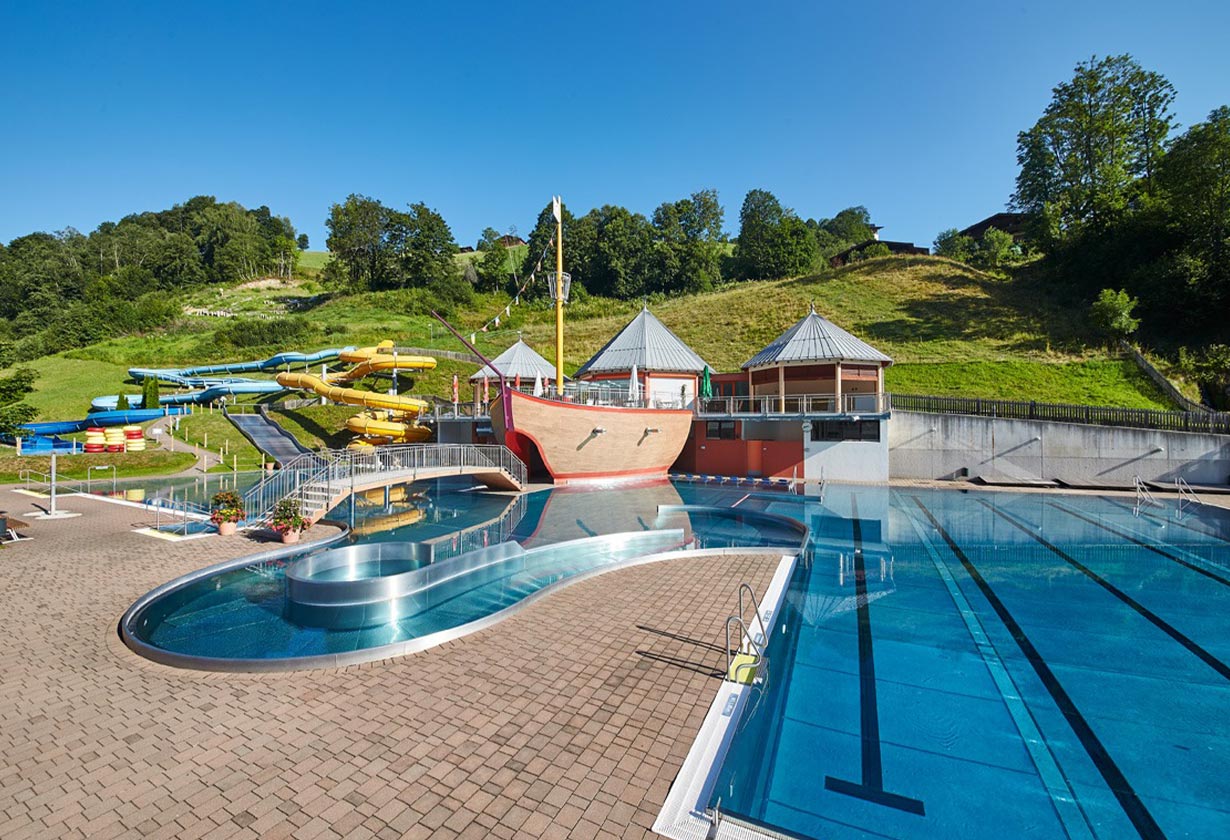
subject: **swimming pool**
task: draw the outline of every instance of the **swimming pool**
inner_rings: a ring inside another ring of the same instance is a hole
[[[1127,500],[1047,494],[989,494],[831,487],[823,503],[765,502],[762,507],[798,517],[813,529],[811,559],[795,565],[771,631],[768,683],[751,689],[727,732],[725,755],[699,773],[709,775],[691,816],[714,808],[722,815],[718,836],[747,836],[747,828],[800,837],[1230,837],[1230,537],[1226,511],[1193,506],[1178,518],[1173,504],[1134,511]]]
[[[513,497],[473,491],[467,479],[417,484],[412,492],[379,493],[352,508],[332,512],[338,518],[353,516],[360,535],[347,549],[308,549],[256,559],[240,559],[184,577],[146,595],[124,617],[121,627],[130,646],[156,660],[189,667],[246,670],[331,666],[414,652],[487,625],[493,618],[559,584],[680,548],[775,547],[792,553],[798,549],[801,528],[794,521],[752,511],[678,507],[682,497],[668,484],[575,492],[561,488]],[[387,529],[368,528],[373,521],[394,523]]]

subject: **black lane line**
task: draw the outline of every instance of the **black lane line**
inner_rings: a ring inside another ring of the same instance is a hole
[[[1049,501],[1048,505],[1078,519],[1131,542],[1141,547],[1222,584],[1230,587],[1230,580],[1211,571],[1194,564],[1158,547],[1141,540],[1130,533],[1098,521],[1068,508]]]
[[[1220,660],[1172,625],[1089,568],[1042,537],[1009,515],[980,499],[978,501],[998,516],[1032,538],[1122,602],[1128,606],[1202,661],[1224,678],[1230,681],[1230,666]]]
[[[1158,517],[1143,510],[1121,503],[1110,497],[1103,497],[1109,503],[1126,511],[1132,512],[1136,515],[1164,524],[1173,524],[1197,534],[1210,537],[1230,544],[1230,538],[1217,533],[1189,525],[1181,521]]]
[[[916,495],[912,499],[939,534],[981,592],[1012,637],[1053,700],[1140,836],[1149,840],[1164,840],[1165,835],[1082,714],[1019,624],[967,556]]]
[[[825,789],[922,816],[925,815],[924,803],[920,800],[884,791],[883,774],[873,643],[862,541],[862,528],[856,498],[852,496],[852,522],[857,613],[860,705],[861,783],[825,776]]]

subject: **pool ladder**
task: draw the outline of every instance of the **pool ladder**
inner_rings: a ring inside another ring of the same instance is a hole
[[[1136,497],[1133,512],[1134,516],[1139,516],[1143,508],[1147,506],[1156,506],[1159,504],[1148,487],[1146,483],[1139,474],[1133,476],[1133,485]]]
[[[725,623],[726,644],[726,668],[723,680],[750,685],[759,682],[763,688],[768,683],[768,661],[765,653],[768,637],[759,604],[749,583],[741,582],[738,589],[738,612],[728,617]],[[753,627],[758,627],[759,632],[754,634],[744,618],[749,601],[754,610]],[[736,644],[732,648],[732,628],[737,628]]]
[[[1179,476],[1174,479],[1175,491],[1178,496],[1178,505],[1175,513],[1176,519],[1182,519],[1184,514],[1185,508],[1193,505],[1203,505],[1202,500],[1195,493],[1185,479]]]

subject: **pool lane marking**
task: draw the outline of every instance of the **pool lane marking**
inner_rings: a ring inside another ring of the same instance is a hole
[[[1010,634],[1053,700],[1140,836],[1149,840],[1164,840],[1164,833],[1055,675],[1011,613],[961,548],[918,497],[914,496],[914,501],[970,576]]]
[[[1138,546],[1225,585],[1230,586],[1230,580],[1198,565],[1192,563],[1163,549],[1142,540],[1132,533],[1098,521],[1060,504],[1049,502],[1050,506],[1071,516],[1131,542]]]
[[[1172,625],[1085,565],[1054,545],[1012,516],[996,508],[984,500],[978,499],[980,504],[1039,543],[1129,607],[1202,661],[1225,679],[1230,680],[1230,667]]]
[[[916,515],[907,508],[903,508],[907,519],[930,559],[965,624],[977,651],[1017,730],[1056,812],[1057,817],[1069,837],[1074,840],[1092,838],[1094,834],[1083,806],[1074,793],[1065,774],[1042,734],[1021,692],[982,623]]]
[[[854,570],[857,610],[860,711],[861,781],[857,783],[830,776],[825,776],[825,789],[921,816],[925,815],[924,803],[920,800],[885,791],[883,783],[883,771],[874,658],[874,651],[862,540],[862,529],[856,497],[852,494],[852,525],[854,552]]]
[[[1158,517],[1149,513],[1142,508],[1137,508],[1123,504],[1110,497],[1104,497],[1107,502],[1126,511],[1131,512],[1135,515],[1165,524],[1173,524],[1197,534],[1219,540],[1230,544],[1230,538],[1217,533],[1189,525],[1179,520],[1172,520],[1168,518]]]

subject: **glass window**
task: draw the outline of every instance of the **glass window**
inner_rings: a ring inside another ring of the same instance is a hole
[[[709,421],[706,425],[706,438],[712,440],[722,439],[723,440],[732,440],[736,439],[735,430],[735,421]]]
[[[811,438],[813,442],[855,441],[880,442],[880,425],[878,421],[812,421]]]

